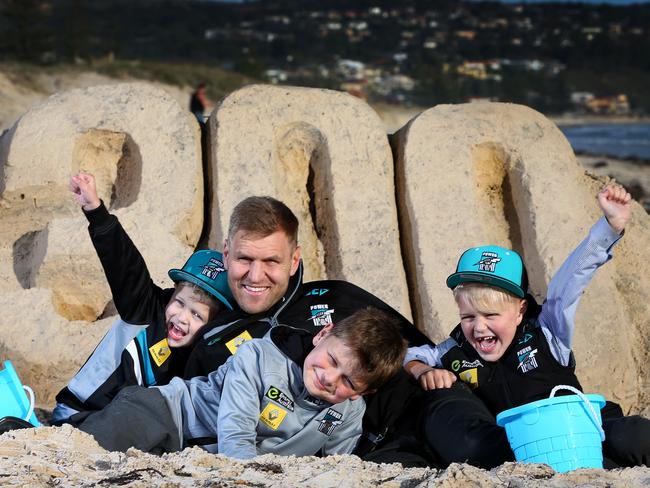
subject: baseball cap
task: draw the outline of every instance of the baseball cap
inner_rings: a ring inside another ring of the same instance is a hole
[[[521,298],[525,297],[528,286],[527,274],[520,255],[515,251],[497,246],[491,245],[471,248],[467,250],[461,255],[455,272],[447,278],[446,284],[451,289],[462,283],[473,282],[481,283],[503,289]]]
[[[174,282],[183,281],[188,281],[198,286],[218,299],[232,311],[233,307],[231,304],[234,300],[227,282],[227,274],[223,262],[223,257],[220,252],[211,250],[200,250],[193,253],[184,265],[182,269],[170,269],[168,273],[170,277]]]

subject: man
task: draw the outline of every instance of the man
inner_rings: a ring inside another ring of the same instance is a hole
[[[222,315],[207,325],[188,359],[184,377],[206,376],[226,361],[244,341],[263,336],[271,328],[280,324],[304,329],[315,334],[330,324],[335,323],[362,308],[372,306],[398,317],[401,333],[411,346],[429,343],[428,339],[396,311],[373,295],[348,282],[329,280],[302,283],[302,267],[297,239],[298,221],[289,208],[281,202],[270,197],[255,197],[244,199],[233,210],[223,251],[225,267],[228,271],[228,283],[239,309]],[[397,423],[403,424],[399,419],[410,398],[415,399],[423,394],[417,385],[402,371],[394,380],[376,394],[367,398],[367,412],[364,418],[365,443],[356,451],[361,455],[375,448]],[[378,461],[402,461],[408,464],[428,464],[417,457],[412,463],[399,453],[390,452],[385,456],[371,458]]]

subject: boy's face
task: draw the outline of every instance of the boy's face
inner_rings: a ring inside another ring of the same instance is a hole
[[[342,340],[328,334],[333,325],[328,325],[317,334],[312,341],[315,347],[305,358],[303,369],[303,380],[306,388],[312,396],[333,404],[339,403],[347,399],[355,400],[365,391],[366,385],[356,374],[357,360],[352,351]]]
[[[300,248],[291,243],[288,236],[281,230],[264,237],[257,236],[241,230],[235,233],[233,237],[225,242],[223,253],[225,266],[228,271],[228,284],[233,295],[241,309],[250,314],[254,314],[268,310],[281,299],[287,290],[290,278],[297,271],[300,258]]]
[[[522,321],[526,303],[525,300],[497,304],[490,310],[479,310],[468,301],[466,297],[460,295],[457,300],[461,322],[461,327],[466,339],[477,352],[482,359],[493,362],[499,360],[513,341],[517,327]]]
[[[165,310],[165,320],[167,328],[167,339],[169,347],[182,347],[191,344],[196,334],[202,326],[206,324],[210,316],[210,306],[200,301],[191,288],[183,286],[177,286],[176,289]]]

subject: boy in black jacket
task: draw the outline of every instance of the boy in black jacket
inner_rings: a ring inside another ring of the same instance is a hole
[[[91,412],[104,408],[123,387],[131,385],[149,386],[168,383],[172,377],[182,374],[190,350],[199,331],[221,311],[232,310],[232,296],[229,289],[221,253],[209,250],[196,251],[181,269],[170,269],[169,275],[175,283],[174,289],[161,289],[153,283],[143,258],[115,216],[109,213],[97,195],[94,177],[90,174],[80,173],[71,178],[71,189],[89,221],[89,232],[105,272],[120,319],[115,323],[74,378],[57,396],[52,422],[56,424],[67,423],[78,424]]]

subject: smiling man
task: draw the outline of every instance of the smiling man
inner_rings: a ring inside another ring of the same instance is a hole
[[[267,311],[280,300],[288,289],[290,279],[297,272],[300,262],[300,248],[297,244],[298,222],[292,211],[281,202],[270,197],[250,197],[238,204],[231,217],[228,236],[224,244],[224,253],[225,265],[228,271],[228,284],[240,308],[249,315]]]

